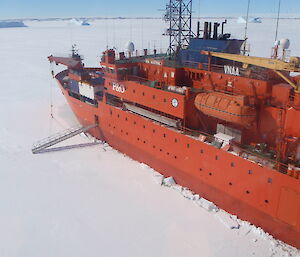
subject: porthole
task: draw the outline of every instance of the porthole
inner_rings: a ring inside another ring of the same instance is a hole
[[[165,104],[167,100],[166,99],[165,97],[163,100]]]
[[[144,130],[146,127],[144,124],[143,126]]]
[[[134,88],[133,91],[134,94],[136,92]]]
[[[202,149],[200,149],[200,153],[203,154],[204,152],[204,150]]]
[[[218,155],[216,155],[215,158],[217,161],[219,159]]]
[[[125,121],[128,121],[128,118],[126,116]]]
[[[234,162],[231,162],[231,167],[234,167],[235,166]]]
[[[202,171],[202,168],[199,168],[199,171]]]
[[[176,143],[179,141],[175,138],[174,141]]]
[[[136,121],[132,122],[135,124],[133,125],[136,125]]]
[[[142,92],[142,95],[145,96],[145,94],[146,93]]]
[[[155,129],[153,129],[152,132],[155,133]]]
[[[187,144],[187,148],[190,148],[190,144]]]
[[[234,184],[231,182],[228,183],[230,187],[231,186]]]
[[[152,97],[154,100],[156,98],[154,94]]]
[[[163,137],[166,137],[166,134],[164,132]]]
[[[210,171],[209,176],[212,176],[212,173]]]
[[[263,201],[267,204],[270,202],[267,200]]]
[[[268,178],[267,182],[271,184],[272,182],[272,178]]]
[[[178,100],[174,98],[173,100],[172,98],[172,102],[171,102],[173,107],[176,108],[177,108],[179,104]]]
[[[250,191],[248,190],[246,190],[246,194],[250,194]]]
[[[177,159],[177,156],[175,154],[174,158]]]
[[[248,170],[248,173],[249,175],[254,173],[253,172],[252,170]]]

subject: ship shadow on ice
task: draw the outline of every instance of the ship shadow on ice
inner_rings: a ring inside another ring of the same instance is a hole
[[[101,142],[91,142],[93,143],[88,143],[78,144],[70,145],[66,146],[56,147],[45,149],[40,151],[39,154],[42,154],[52,152],[66,151],[68,150],[79,149],[93,146],[101,144]]]

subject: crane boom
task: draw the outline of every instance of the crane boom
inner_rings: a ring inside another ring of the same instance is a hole
[[[245,55],[231,54],[218,52],[202,51],[201,50],[201,54],[217,57],[229,60],[240,62],[247,65],[253,65],[273,70],[273,71],[288,83],[294,88],[296,93],[300,93],[300,81],[299,79],[298,84],[296,84],[292,81],[285,75],[281,72],[283,71],[294,72],[300,72],[300,58],[298,57],[290,57],[290,62],[285,62],[281,60],[261,57],[243,56]]]
[[[270,69],[279,71],[300,72],[300,58],[298,57],[291,57],[290,62],[285,62],[281,60],[260,57],[244,56],[245,55],[231,54],[218,52],[202,51],[201,53],[203,54],[221,58],[240,62],[246,64],[253,65]]]

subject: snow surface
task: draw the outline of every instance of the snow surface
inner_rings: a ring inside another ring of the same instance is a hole
[[[35,155],[31,153],[31,144],[58,131],[76,124],[76,120],[50,75],[50,67],[46,58],[49,54],[63,54],[71,50],[71,44],[76,43],[86,59],[86,66],[97,65],[101,54],[107,45],[116,47],[120,50],[129,40],[134,42],[137,49],[156,46],[158,49],[167,46],[167,39],[161,36],[164,24],[158,20],[114,20],[110,21],[95,21],[92,26],[71,26],[61,21],[29,22],[27,28],[19,29],[0,30],[1,81],[0,108],[1,125],[0,132],[0,257],[63,257],[68,256],[79,257],[108,256],[113,257],[138,256],[149,257],[236,256],[300,256],[297,250],[271,238],[261,230],[226,213],[205,199],[161,176],[146,165],[136,162],[116,151],[106,144],[95,144],[93,140],[81,135],[62,143],[51,152]],[[275,26],[274,21],[267,21],[261,26],[249,24],[249,39],[253,43],[252,54],[269,56],[273,42]],[[300,21],[286,20],[280,24],[280,37],[290,38],[293,54],[300,55],[299,35],[298,30]],[[230,20],[227,28],[231,27],[235,36],[242,36],[244,26]],[[52,101],[55,119],[50,118],[50,102]],[[169,185],[164,187],[164,180]]]

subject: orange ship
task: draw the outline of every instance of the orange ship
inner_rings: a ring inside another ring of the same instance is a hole
[[[296,72],[300,72],[300,57],[291,57],[288,62],[278,55],[278,48],[275,49],[273,58],[264,58],[252,57],[239,53],[244,40],[230,39],[230,34],[224,33],[224,21],[222,25],[222,33],[218,32],[219,23],[213,24],[206,22],[201,36],[199,22],[196,35],[181,27],[177,29],[171,26],[167,33],[171,37],[168,54],[158,54],[155,49],[152,54],[145,49],[142,54],[134,50],[133,44],[129,44],[128,53],[116,53],[113,49],[106,50],[103,54],[99,68],[85,68],[79,55],[74,51],[70,58],[48,56],[50,62],[65,64],[68,68],[55,76],[66,99],[81,124],[85,126],[95,124],[99,125],[89,130],[89,134],[110,144],[114,148],[136,160],[147,164],[166,176],[172,176],[178,184],[187,187],[227,211],[262,228],[275,237],[300,249],[300,146],[299,142],[300,130],[300,76],[291,76]],[[170,23],[175,11],[174,6],[168,4],[166,18]],[[191,10],[181,18],[191,21]],[[184,1],[173,1],[184,6]],[[180,33],[181,41],[176,41]]]

